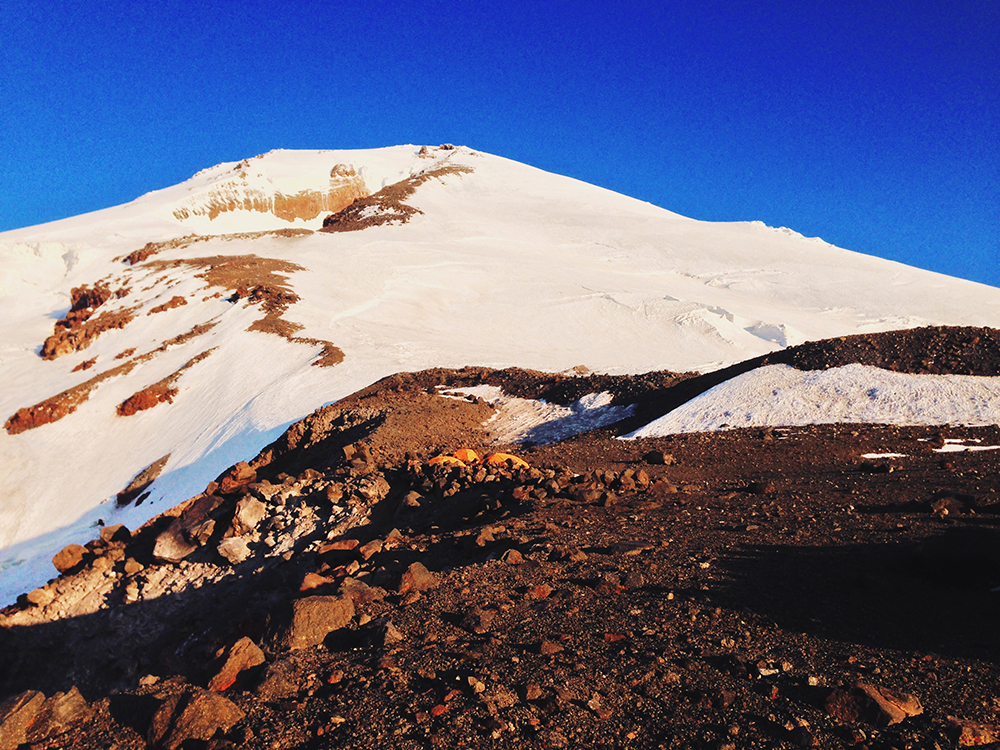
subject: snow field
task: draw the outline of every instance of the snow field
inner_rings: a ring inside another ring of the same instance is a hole
[[[820,371],[801,371],[787,365],[772,365],[758,368],[722,383],[627,436],[631,438],[656,437],[679,433],[713,431],[743,427],[790,426],[831,423],[865,423],[903,425],[977,425],[1000,424],[1000,377],[979,377],[952,375],[911,375],[856,364]]]

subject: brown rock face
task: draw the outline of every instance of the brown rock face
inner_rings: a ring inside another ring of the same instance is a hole
[[[130,322],[134,315],[132,310],[127,309],[103,313],[95,318],[92,317],[97,308],[113,298],[125,296],[129,290],[124,288],[113,293],[109,288],[98,283],[93,288],[85,286],[71,289],[71,308],[65,317],[56,322],[53,333],[43,344],[41,354],[43,359],[50,360],[86,348],[99,336],[106,331],[122,328]]]
[[[331,171],[329,186],[323,189],[301,191],[292,195],[275,192],[272,196],[261,190],[248,187],[244,172],[204,194],[193,199],[191,203],[174,211],[174,216],[182,221],[193,216],[207,216],[211,220],[226,212],[241,210],[272,214],[286,221],[298,219],[310,220],[325,212],[336,212],[351,204],[356,199],[368,195],[364,180],[352,169],[338,164]]]
[[[178,392],[176,388],[167,387],[157,388],[151,386],[132,395],[117,407],[117,415],[122,416],[131,416],[141,411],[149,409],[165,401],[169,403]]]

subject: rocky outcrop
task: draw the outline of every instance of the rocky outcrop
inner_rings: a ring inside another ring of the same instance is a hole
[[[188,199],[172,213],[176,218],[183,221],[193,217],[206,216],[211,220],[226,212],[239,211],[249,211],[272,214],[283,221],[311,220],[323,213],[339,210],[368,193],[363,179],[351,168],[344,165],[335,165],[331,171],[328,185],[322,188],[301,190],[291,195],[255,186],[248,180],[246,167],[241,168],[234,176],[204,192]]]
[[[369,196],[358,198],[341,210],[326,217],[321,231],[328,232],[356,231],[375,226],[407,223],[411,217],[423,213],[418,209],[408,205],[404,201],[411,196],[420,185],[432,178],[442,179],[446,175],[472,173],[472,168],[456,165],[441,164],[415,175],[388,186]]]
[[[123,287],[115,291],[98,282],[92,288],[85,285],[71,289],[71,307],[65,316],[56,322],[53,333],[43,344],[40,353],[43,359],[50,360],[87,348],[99,336],[106,331],[122,328],[130,322],[134,316],[134,310],[126,309],[104,312],[95,318],[91,318],[97,309],[110,300],[126,296],[129,290]]]
[[[209,356],[214,352],[214,347],[195,356],[172,374],[132,395],[117,407],[118,416],[131,416],[141,411],[152,408],[163,402],[172,403],[173,398],[179,392],[175,385],[184,372]]]

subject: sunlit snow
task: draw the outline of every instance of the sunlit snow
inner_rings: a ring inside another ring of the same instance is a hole
[[[979,377],[952,375],[911,375],[855,364],[826,370],[802,371],[787,365],[771,365],[752,370],[722,383],[629,435],[633,438],[653,437],[678,433],[712,431],[743,427],[790,426],[830,423],[871,423],[901,425],[975,425],[1000,424],[1000,377]]]

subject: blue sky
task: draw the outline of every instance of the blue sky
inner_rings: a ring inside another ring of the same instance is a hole
[[[406,143],[460,143],[594,183],[702,220],[762,220],[853,249],[1000,287],[1000,2],[741,2],[419,2],[155,2],[0,2],[0,231],[110,206],[186,179],[202,168],[279,148],[364,148]]]

